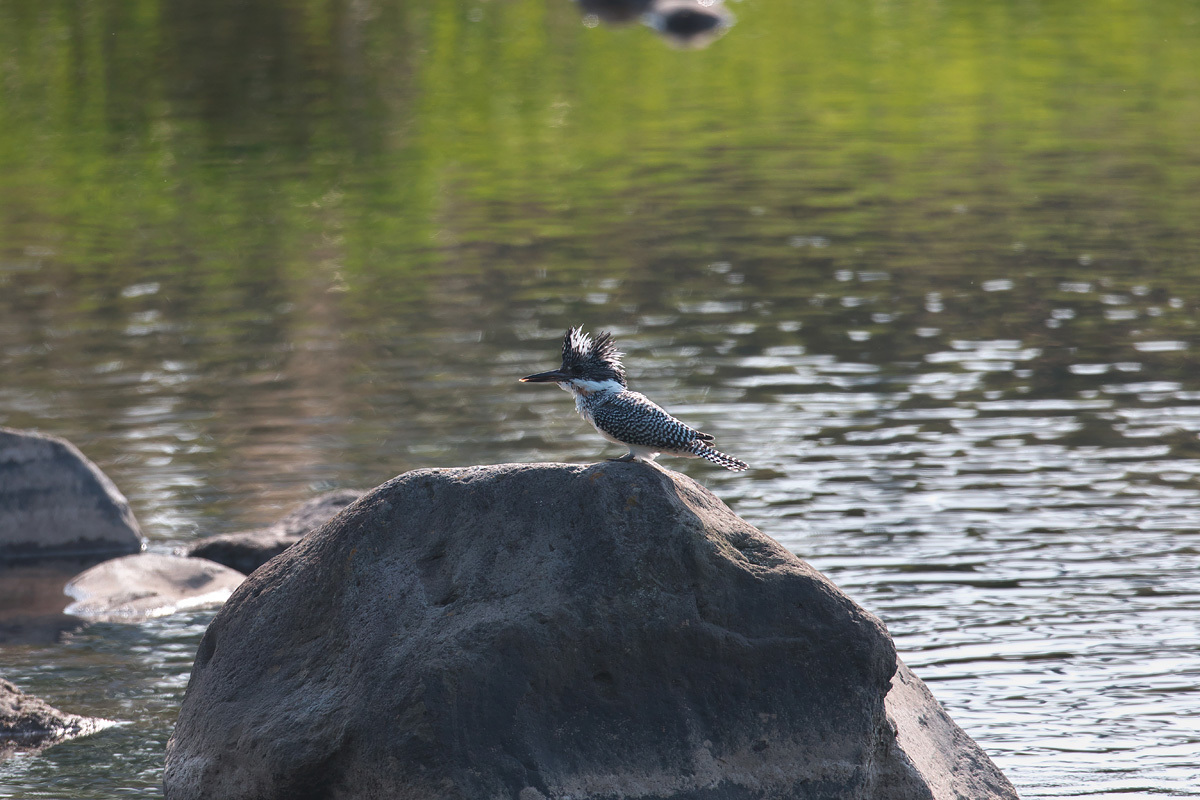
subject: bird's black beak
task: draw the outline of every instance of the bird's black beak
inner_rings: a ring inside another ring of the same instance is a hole
[[[558,382],[568,380],[568,376],[560,369],[535,374],[520,378],[520,382],[532,382],[536,383],[545,382]]]

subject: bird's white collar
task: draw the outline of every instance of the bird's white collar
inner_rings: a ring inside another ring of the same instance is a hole
[[[564,390],[585,396],[589,396],[596,393],[618,393],[626,389],[620,382],[612,379],[601,381],[588,380],[576,378],[559,384]]]

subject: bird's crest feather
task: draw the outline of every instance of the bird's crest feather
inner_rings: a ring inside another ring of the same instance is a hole
[[[583,370],[596,380],[611,379],[618,381],[622,386],[626,385],[625,371],[621,359],[624,354],[618,350],[609,332],[601,332],[594,337],[584,332],[582,327],[570,327],[564,334],[562,353],[564,370],[578,368]]]

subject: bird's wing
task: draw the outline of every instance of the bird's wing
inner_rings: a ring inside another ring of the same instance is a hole
[[[675,418],[640,393],[627,391],[619,393],[591,411],[596,426],[627,444],[648,447],[681,448],[696,440],[711,441],[713,437],[689,426]]]

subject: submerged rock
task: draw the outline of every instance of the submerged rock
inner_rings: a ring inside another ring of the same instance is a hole
[[[65,713],[54,708],[39,698],[24,693],[9,681],[0,679],[0,757],[18,750],[37,750],[65,740],[92,733],[115,724],[114,721]]]
[[[306,534],[318,528],[342,510],[364,495],[365,491],[344,489],[326,493],[306,502],[275,523],[265,528],[207,537],[187,547],[183,552],[189,556],[208,559],[248,574],[301,539]]]
[[[683,476],[641,462],[595,465],[511,465],[409,472],[379,487],[333,521],[254,573],[221,609],[202,639],[166,759],[166,798],[569,798],[594,800],[624,798],[1016,798],[1013,788],[906,670],[897,675],[896,651],[882,624],[799,558],[737,517],[705,488]]]
[[[91,620],[130,622],[223,603],[246,577],[240,572],[204,559],[149,553],[144,553],[106,561],[83,572],[67,583],[64,592],[76,601],[65,608],[65,613]]]
[[[107,476],[70,443],[57,437],[0,427],[0,560],[7,560],[100,553],[111,555],[139,552],[143,545],[139,527],[126,499]]]

